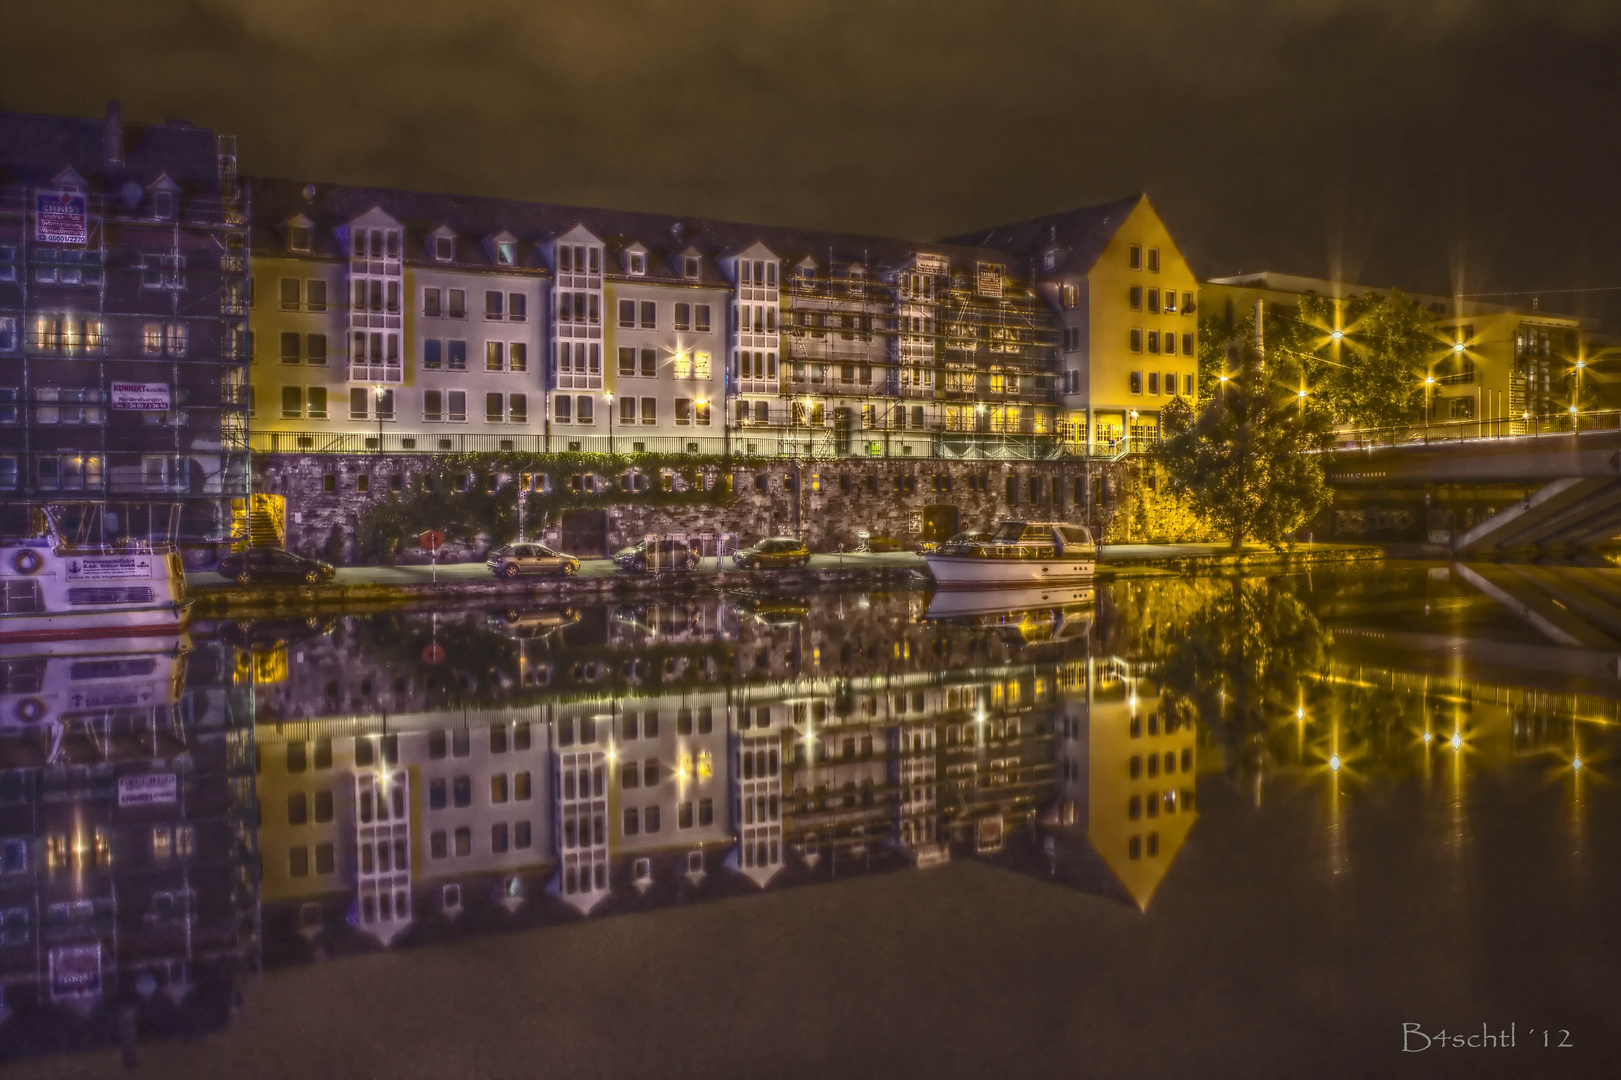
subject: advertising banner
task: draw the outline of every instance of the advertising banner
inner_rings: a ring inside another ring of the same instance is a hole
[[[146,774],[120,777],[118,781],[118,803],[120,807],[145,806],[176,803],[177,799],[177,775],[172,773],[160,774]]]
[[[161,383],[121,382],[115,381],[111,383],[111,405],[114,410],[141,411],[168,411],[171,407],[172,398],[170,385]]]
[[[153,556],[148,555],[129,555],[123,556],[75,557],[67,561],[67,576],[70,581],[94,581],[148,579],[152,577]]]
[[[88,216],[87,197],[82,193],[64,190],[36,191],[36,241],[46,243],[82,244],[87,242],[88,232],[87,226]]]

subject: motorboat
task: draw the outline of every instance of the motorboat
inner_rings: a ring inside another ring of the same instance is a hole
[[[65,541],[52,514],[43,511],[35,517],[35,535],[0,539],[0,646],[23,642],[52,642],[104,638],[153,640],[160,647],[184,632],[189,614],[182,558],[173,545],[130,539],[96,546]]]
[[[1004,519],[989,537],[942,544],[939,549],[924,556],[933,577],[941,590],[1015,588],[1092,584],[1097,548],[1087,527],[1061,522],[1032,522]]]
[[[990,588],[977,590],[959,589],[937,591],[930,600],[925,617],[932,620],[962,620],[985,616],[994,616],[1020,611],[1091,606],[1095,599],[1095,586],[1088,583],[1083,585],[1052,585],[1041,587]]]

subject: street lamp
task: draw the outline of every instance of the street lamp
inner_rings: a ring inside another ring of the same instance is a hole
[[[375,408],[378,426],[377,451],[381,455],[383,444],[383,411],[382,407],[385,393],[385,387],[378,384],[375,388]]]
[[[614,437],[613,433],[614,417],[613,402],[614,396],[611,391],[604,394],[607,407],[608,419],[609,445],[609,453],[613,455],[614,449]]]

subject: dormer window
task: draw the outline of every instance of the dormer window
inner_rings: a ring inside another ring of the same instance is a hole
[[[516,241],[498,241],[496,245],[496,260],[498,264],[510,266],[515,264],[516,258]]]
[[[449,236],[435,236],[433,243],[433,251],[434,257],[437,261],[448,262],[454,258],[454,238]]]
[[[627,268],[629,274],[636,276],[646,275],[646,258],[645,253],[633,252],[628,255]]]
[[[816,270],[814,264],[806,264],[801,267],[801,274],[802,278],[808,281],[814,279],[816,275]]]
[[[158,220],[172,220],[175,215],[175,201],[173,192],[164,190],[154,191],[153,202],[153,210],[154,218]]]
[[[697,280],[700,276],[700,259],[696,256],[685,256],[683,259],[683,276],[688,279]]]
[[[309,226],[293,225],[288,228],[288,243],[290,250],[297,252],[309,252],[312,244],[312,230]]]

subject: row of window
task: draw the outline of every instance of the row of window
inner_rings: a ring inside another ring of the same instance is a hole
[[[97,455],[64,454],[34,454],[34,487],[42,491],[97,489],[105,483],[104,457]],[[189,459],[148,455],[143,457],[142,484],[149,489],[169,489],[184,483],[189,476]],[[21,478],[21,458],[16,455],[0,455],[0,490],[17,490]]]
[[[1162,812],[1168,815],[1176,813],[1179,802],[1183,812],[1191,812],[1194,807],[1194,793],[1192,789],[1184,788],[1179,791],[1172,789],[1167,789],[1162,792],[1152,791],[1143,796],[1133,795],[1128,799],[1127,814],[1129,820],[1136,821],[1140,819],[1146,810],[1146,816],[1150,818],[1158,817]]]
[[[280,399],[280,417],[285,420],[319,420],[336,419],[329,408],[329,389],[323,386],[282,385]],[[387,422],[396,421],[395,390],[357,387],[348,391],[348,419],[356,421],[373,420]],[[468,421],[467,391],[429,389],[422,392],[422,420],[431,423],[463,423]],[[530,420],[528,393],[484,393],[485,403],[484,420],[490,423],[527,424]]]
[[[428,318],[446,317],[456,319],[466,318],[466,305],[465,290],[428,287],[423,289],[422,315]],[[527,318],[527,294],[519,292],[505,292],[498,290],[485,290],[484,318],[494,321],[526,322]]]
[[[656,301],[622,299],[618,303],[618,324],[619,328],[657,330],[659,325],[659,305]],[[677,331],[710,332],[711,328],[711,306],[707,304],[693,304],[679,301],[673,305],[673,329]]]
[[[428,809],[439,810],[449,807],[464,808],[472,805],[472,782],[470,777],[464,775],[452,778],[449,783],[443,778],[430,779],[428,786]],[[532,797],[532,773],[526,770],[510,774],[497,772],[490,777],[490,804],[497,805],[513,801],[529,801]]]
[[[1145,268],[1144,251],[1143,246],[1134,244],[1128,247],[1128,267],[1133,270],[1141,270]],[[1160,272],[1160,252],[1158,248],[1151,247],[1146,249],[1146,268],[1149,272],[1156,273]]]
[[[532,822],[521,820],[509,825],[505,823],[493,823],[490,828],[490,854],[506,854],[510,849],[527,850],[533,846]],[[429,857],[436,860],[450,857],[467,857],[474,854],[471,827],[462,827],[449,832],[443,830],[431,832],[429,840]]]
[[[656,378],[659,374],[660,364],[657,349],[638,349],[625,347],[618,350],[618,374],[622,377]],[[693,379],[708,379],[712,376],[711,355],[708,351],[683,351],[673,354],[669,361],[669,366],[672,376],[678,380]]]
[[[319,771],[331,769],[333,765],[331,738],[322,738],[310,743],[299,741],[285,743],[285,767],[288,774],[300,774],[311,768],[313,744],[313,768]],[[391,766],[399,764],[399,735],[392,734],[379,737],[360,737],[354,741],[354,762],[357,767],[368,767],[376,764],[380,756],[383,764]],[[490,752],[494,754],[507,752],[509,744],[514,751],[525,752],[532,746],[531,725],[527,721],[514,723],[509,731],[506,725],[492,725],[489,729]],[[447,747],[454,758],[470,756],[470,732],[466,729],[456,729],[448,734],[442,728],[428,732],[429,758],[437,760],[446,757]]]
[[[1128,340],[1130,352],[1141,353],[1146,350],[1150,354],[1176,355],[1178,335],[1174,332],[1131,328]],[[1195,339],[1192,333],[1180,334],[1181,340],[1181,354],[1187,356],[1195,356]]]
[[[16,352],[23,345],[30,352],[74,355],[105,348],[108,344],[105,325],[102,321],[63,313],[42,313],[34,316],[25,343],[19,339],[19,322],[17,316],[0,316],[0,353]],[[188,354],[189,328],[185,322],[154,322],[143,323],[141,333],[141,351],[144,356],[184,357]]]
[[[621,719],[621,736],[623,741],[634,741],[638,739],[658,739],[660,734],[660,712],[656,709],[645,709],[639,713],[635,710],[626,710]],[[683,707],[676,711],[676,731],[678,735],[686,736],[694,734],[696,722],[696,733],[702,735],[712,734],[713,728],[713,709],[709,706],[704,706],[697,710]]]
[[[1164,774],[1169,775],[1176,773],[1177,755],[1174,751],[1167,751],[1163,754],[1148,754],[1146,760],[1146,775],[1151,778],[1160,775],[1162,759]],[[1140,778],[1144,770],[1144,758],[1140,755],[1134,755],[1129,759],[1128,768],[1130,778],[1134,780]],[[1181,764],[1183,772],[1191,772],[1193,767],[1193,748],[1184,748],[1181,752]]]
[[[1163,301],[1161,290],[1157,288],[1145,288],[1133,285],[1128,288],[1128,302],[1132,311],[1144,311],[1146,298],[1146,312],[1151,313],[1176,314],[1178,310],[1177,291],[1168,289],[1163,291]],[[1182,292],[1181,313],[1189,316],[1196,311],[1192,292]]]
[[[422,366],[424,370],[447,370],[458,371],[467,369],[467,342],[459,339],[424,339]],[[506,371],[523,374],[529,370],[527,344],[522,342],[485,341],[485,370],[492,372]]]
[[[1146,372],[1146,393],[1151,396],[1161,394],[1161,386],[1165,395],[1193,397],[1195,390],[1195,376],[1191,374],[1184,374],[1180,376],[1182,388],[1179,395],[1178,386],[1179,374],[1171,372],[1164,373],[1162,385],[1160,372]],[[1143,394],[1145,390],[1145,373],[1141,371],[1132,371],[1129,376],[1129,388],[1131,394]]]

